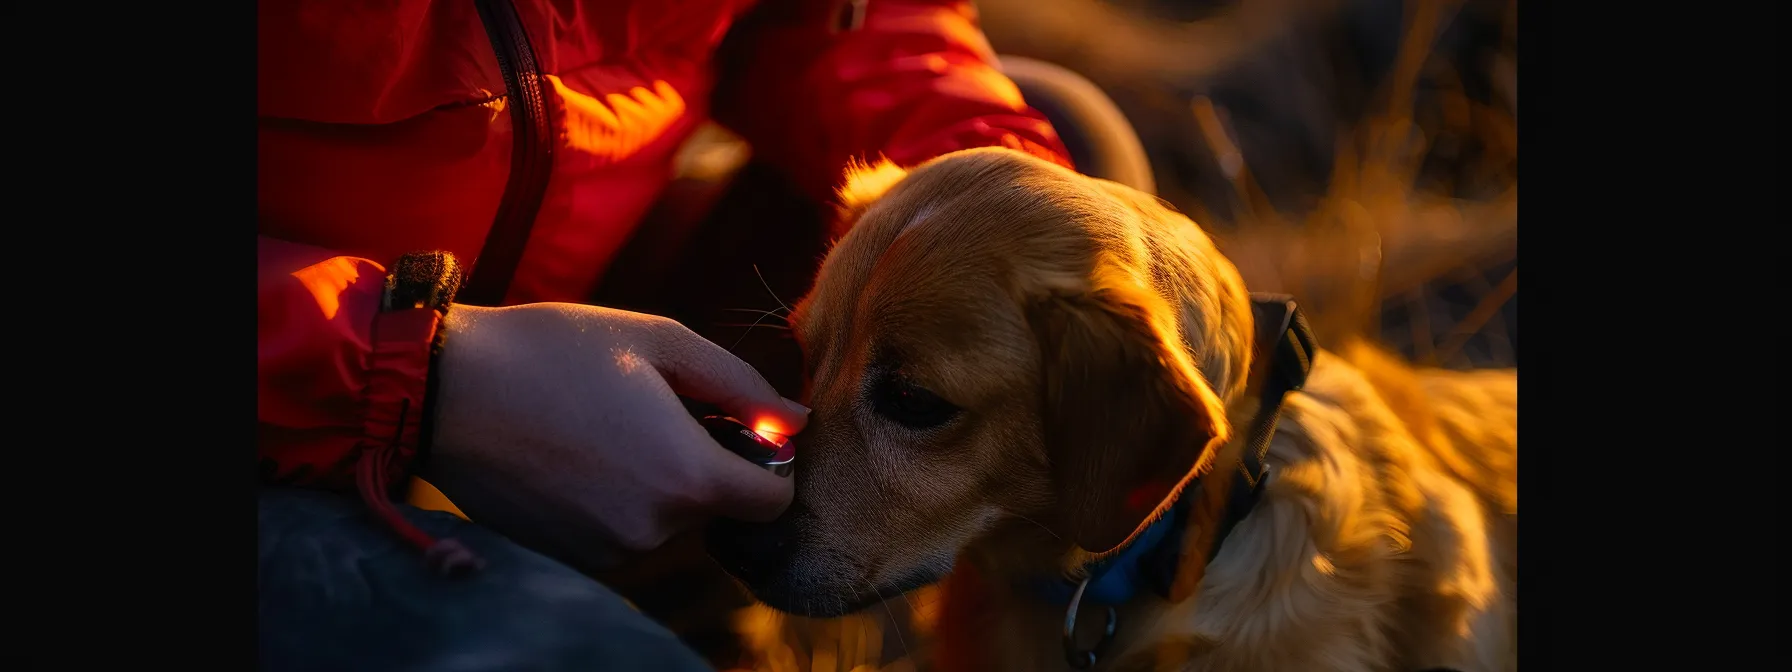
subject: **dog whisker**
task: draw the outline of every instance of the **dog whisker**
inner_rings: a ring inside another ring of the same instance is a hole
[[[770,296],[787,312],[791,311],[790,307],[777,296],[772,290],[755,263],[753,268],[757,277]]]
[[[890,620],[890,626],[893,632],[896,636],[902,649],[902,657],[908,657],[910,653],[906,640],[902,633],[903,628],[900,620],[896,618],[893,612],[888,605],[888,601],[880,599],[877,601],[882,606]],[[876,590],[873,590],[874,599],[876,595]],[[866,587],[870,588],[869,583]]]
[[[1030,523],[1038,527],[1060,541],[1063,541],[1062,537],[1042,524],[1026,516],[1016,513],[1012,513],[1013,516]]]
[[[769,324],[749,323],[720,323],[713,325],[718,327],[739,328],[746,328],[761,327],[774,329],[784,331],[788,331],[790,328],[786,326]]]
[[[768,316],[762,316],[750,325],[747,326],[741,335],[736,341],[729,346],[728,350],[731,354],[755,327],[759,326]]]
[[[755,263],[753,268],[757,277],[767,292],[779,305],[779,309],[775,310],[762,310],[746,308],[734,308],[726,310],[741,312],[752,312],[761,315],[751,325],[745,325],[745,330],[728,349],[732,353],[755,327],[762,326],[788,331],[788,315],[791,311],[790,307],[774,293]],[[786,325],[772,325],[763,323],[769,318],[777,318],[785,321]],[[726,324],[717,326],[732,327],[739,327],[743,325],[735,324]],[[783,310],[783,315],[777,311]]]
[[[768,315],[775,317],[786,317],[787,311],[783,307],[771,310],[767,310],[751,308],[725,308],[721,310],[732,312],[747,312]],[[786,314],[781,314],[781,311],[786,311]]]
[[[909,596],[909,591],[905,591],[900,594],[908,608],[908,623],[913,624],[917,618],[922,618],[921,613]],[[893,627],[901,628],[901,624],[893,624]]]

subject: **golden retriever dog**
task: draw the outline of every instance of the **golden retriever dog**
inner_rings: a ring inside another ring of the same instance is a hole
[[[1255,329],[1250,297],[1235,268],[1194,223],[1148,195],[1004,149],[957,152],[907,171],[888,164],[856,167],[842,193],[851,227],[826,256],[811,292],[796,305],[788,321],[804,352],[811,420],[800,438],[796,501],[786,515],[770,524],[721,523],[711,531],[710,552],[759,599],[781,612],[824,617],[850,613],[924,585],[944,581],[935,667],[948,670],[1072,670],[1064,639],[1066,606],[1040,596],[1029,581],[1076,579],[1091,563],[1120,553],[1185,494],[1232,473],[1219,456],[1238,442],[1259,406],[1252,394]],[[1184,560],[1176,595],[1141,590],[1118,605],[1083,605],[1078,647],[1100,640],[1105,608],[1112,607],[1117,627],[1093,665],[1105,670],[1493,672],[1516,668],[1516,371],[1455,372],[1413,368],[1366,345],[1318,351],[1304,389],[1286,396],[1268,451],[1269,474],[1257,501],[1208,563]],[[1196,513],[1189,525],[1214,526]]]

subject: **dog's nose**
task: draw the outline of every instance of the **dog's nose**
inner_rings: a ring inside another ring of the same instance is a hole
[[[779,579],[795,554],[799,534],[810,514],[807,508],[799,502],[793,504],[779,519],[769,523],[753,523],[724,519],[713,522],[705,532],[707,551],[728,573],[751,586],[764,586]]]

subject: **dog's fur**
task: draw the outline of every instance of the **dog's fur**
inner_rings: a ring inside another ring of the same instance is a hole
[[[853,228],[830,250],[811,293],[798,303],[789,321],[805,352],[811,420],[801,439],[796,503],[784,520],[746,533],[775,540],[776,554],[722,559],[767,605],[804,615],[837,615],[944,578],[939,665],[945,669],[1066,670],[1059,635],[1064,609],[1039,600],[1017,581],[1072,572],[1141,531],[1191,479],[1205,472],[1256,408],[1246,390],[1253,336],[1249,298],[1236,270],[1199,228],[1152,197],[1003,149],[957,152],[906,172],[887,164],[858,168],[841,194]],[[1232,532],[1191,599],[1173,605],[1147,592],[1119,608],[1120,631],[1098,667],[1128,669],[1413,672],[1438,666],[1474,672],[1516,669],[1516,372],[1416,370],[1365,344],[1321,351],[1305,390],[1288,396],[1270,453],[1273,474],[1259,506]],[[896,423],[879,407],[895,375],[959,408],[947,423],[919,430]]]

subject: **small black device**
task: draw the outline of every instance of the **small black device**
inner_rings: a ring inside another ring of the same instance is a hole
[[[794,469],[794,442],[788,437],[757,430],[730,416],[710,412],[687,401],[687,407],[713,439],[724,448],[747,460],[756,464],[779,476],[788,476]]]
[[[790,438],[759,432],[732,417],[721,415],[710,415],[700,419],[700,423],[717,443],[739,456],[763,467],[779,476],[788,476],[794,468],[794,445]]]

